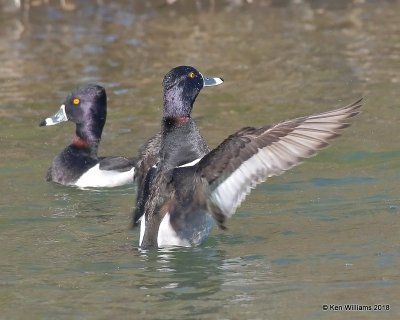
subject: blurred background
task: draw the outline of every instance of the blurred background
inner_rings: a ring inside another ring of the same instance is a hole
[[[400,316],[398,266],[400,262],[399,132],[400,30],[399,18],[400,1],[394,0],[220,0],[118,1],[96,0],[0,0],[0,299],[1,319],[86,319],[127,318],[154,319],[298,319],[343,318],[343,312],[322,311],[322,304],[384,304],[385,311],[351,313],[352,319],[396,319]],[[224,85],[203,90],[197,99],[193,115],[210,146],[214,147],[228,135],[245,126],[259,126],[344,106],[364,96],[364,111],[331,147],[282,176],[271,179],[254,190],[228,224],[227,232],[216,230],[202,247],[167,251],[141,252],[137,250],[138,230],[129,230],[130,215],[135,199],[133,186],[99,190],[82,190],[55,185],[44,181],[46,171],[54,156],[71,141],[74,131],[72,122],[46,128],[37,127],[40,120],[55,113],[68,93],[79,84],[96,83],[105,86],[108,96],[108,117],[98,155],[133,155],[146,139],[159,130],[162,105],[162,77],[176,65],[192,65],[205,75],[225,77]]]

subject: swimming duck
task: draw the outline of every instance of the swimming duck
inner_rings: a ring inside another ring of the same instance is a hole
[[[164,90],[164,105],[161,129],[158,162],[147,173],[145,178],[146,194],[143,206],[143,215],[140,219],[140,235],[139,244],[141,248],[177,246],[188,246],[199,245],[206,239],[215,223],[222,229],[226,229],[225,220],[233,215],[249,193],[251,189],[269,177],[279,175],[317,153],[321,149],[328,146],[329,141],[339,136],[339,130],[350,126],[349,119],[357,115],[361,106],[361,99],[343,108],[265,126],[260,128],[246,127],[229,136],[218,147],[208,152],[194,121],[190,116],[194,101],[199,91],[196,81],[201,82],[201,75],[195,71],[180,70],[168,73],[163,82]]]
[[[105,89],[99,85],[89,84],[77,88],[67,97],[57,113],[51,117],[47,118],[40,122],[40,126],[48,126],[57,124],[66,121],[73,121],[76,125],[76,130],[75,135],[71,143],[59,154],[54,158],[52,164],[48,170],[46,179],[60,184],[77,186],[82,188],[89,187],[113,187],[133,183],[135,160],[136,159],[116,156],[112,157],[98,157],[97,152],[106,118],[107,110],[107,98]]]
[[[173,113],[177,110],[187,105],[193,106],[197,96],[204,87],[209,87],[221,84],[224,80],[218,77],[215,78],[203,76],[198,70],[190,66],[179,66],[172,69],[165,77],[163,82],[164,92],[164,108],[168,108],[169,112]],[[133,225],[137,226],[138,222],[144,213],[144,207],[148,194],[148,183],[152,176],[156,170],[156,164],[160,162],[160,150],[162,133],[159,132],[148,140],[140,149],[137,163],[135,169],[135,181],[137,184],[137,193],[135,210],[133,214]],[[194,121],[192,122],[191,139],[193,139],[193,145],[191,149],[179,155],[178,163],[189,163],[207,154],[210,150],[206,142],[200,133]],[[186,117],[180,118],[177,115],[177,121],[187,121]],[[190,113],[186,115],[190,117]]]

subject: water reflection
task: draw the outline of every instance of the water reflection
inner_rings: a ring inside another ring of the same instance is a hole
[[[224,250],[208,247],[188,248],[164,249],[146,251],[142,250],[138,251],[137,256],[142,262],[141,272],[135,279],[135,287],[141,291],[138,298],[148,303],[154,301],[173,303],[173,301],[182,301],[178,304],[175,304],[176,312],[196,316],[215,314],[240,303],[241,307],[256,303],[260,299],[259,290],[266,290],[266,295],[276,284],[285,282],[279,279],[279,274],[272,272],[272,266],[265,266],[264,256],[253,255],[230,257]],[[161,313],[164,309],[163,304],[158,304]]]
[[[104,222],[111,219],[116,214],[114,201],[109,201],[116,196],[119,198],[132,198],[134,187],[132,186],[125,186],[114,189],[116,190],[106,189],[88,188],[84,189],[72,187],[67,187],[55,184],[48,184],[52,192],[47,192],[46,199],[49,204],[48,213],[50,217],[56,218],[67,217],[72,218],[76,217],[82,219],[93,218],[98,219]],[[43,216],[47,216],[47,214],[43,214]]]
[[[164,291],[164,299],[173,299],[173,296],[178,296],[182,299],[192,299],[204,295],[210,295],[220,290],[221,283],[219,277],[220,271],[219,267],[224,257],[223,251],[213,248],[208,247],[206,248],[179,248],[152,250],[146,251],[141,249],[139,252],[140,259],[145,262],[145,266],[143,270],[145,275],[136,286],[142,290],[172,289]]]
[[[150,69],[145,65],[155,59],[157,68],[161,64],[159,52],[163,52],[165,58],[171,59],[170,65],[179,61],[186,61],[188,55],[193,64],[208,64],[217,58],[209,46],[214,46],[218,54],[225,51],[226,46],[235,46],[236,50],[229,52],[230,59],[225,59],[228,63],[222,62],[221,68],[238,71],[256,69],[263,72],[250,73],[255,84],[254,92],[259,92],[266,86],[265,71],[280,87],[295,90],[294,83],[300,83],[312,65],[326,65],[327,54],[333,60],[334,66],[346,74],[346,80],[349,84],[354,81],[376,81],[377,71],[373,64],[379,59],[378,43],[364,17],[369,5],[362,2],[336,1],[175,1],[169,4],[164,1],[89,1],[47,2],[21,1],[18,11],[28,11],[27,18],[23,19],[18,15],[10,14],[7,8],[11,6],[17,7],[12,1],[0,11],[2,32],[5,33],[4,43],[11,41],[8,45],[3,45],[4,51],[0,56],[5,63],[1,70],[7,79],[7,87],[0,92],[11,100],[20,100],[21,90],[29,95],[29,86],[36,81],[61,83],[60,90],[67,85],[74,86],[79,82],[100,82],[119,92],[125,92],[132,88],[132,74],[137,73],[144,75],[143,81],[153,81],[158,84],[163,72],[157,72],[157,80],[152,78]],[[304,65],[287,50],[288,46],[304,36],[305,40],[297,48],[297,57],[306,57],[310,64]],[[398,58],[396,52],[396,38],[388,39],[387,58],[395,62]],[[264,45],[258,47],[267,35],[271,43],[277,43],[281,55],[270,55],[271,48]],[[230,22],[223,14],[244,10],[235,23]],[[326,48],[314,46],[314,37],[319,37],[322,42],[331,36]],[[278,40],[279,36],[274,27],[290,36],[280,45]],[[399,82],[395,72],[386,81]],[[170,21],[176,17],[181,17],[172,29]],[[32,56],[42,57],[40,63],[32,62]],[[156,41],[151,39],[154,33],[160,34]],[[238,75],[228,73],[232,82]],[[241,79],[250,76],[247,72],[240,75]],[[224,34],[224,46],[218,39]],[[270,65],[279,66],[278,70],[271,70]],[[261,19],[265,20],[263,28],[259,28]],[[353,78],[349,77],[346,69],[350,69]],[[243,42],[237,42],[236,38],[244,38]],[[331,57],[334,50],[337,59]],[[131,64],[127,64],[126,57]]]

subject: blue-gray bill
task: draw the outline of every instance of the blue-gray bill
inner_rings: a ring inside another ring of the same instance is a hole
[[[51,117],[49,117],[45,119],[40,122],[39,126],[46,126],[53,125],[57,124],[61,122],[68,121],[68,119],[65,110],[65,105],[63,104],[60,108],[58,112]]]
[[[218,77],[213,78],[205,77],[203,75],[204,87],[211,86],[213,86],[221,84],[225,81],[223,80],[225,79]]]

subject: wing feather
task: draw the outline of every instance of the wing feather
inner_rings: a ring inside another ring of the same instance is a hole
[[[339,136],[339,130],[347,127],[351,124],[347,120],[358,114],[361,103],[361,99],[352,104],[342,108],[310,116],[287,121],[271,126],[256,128],[247,127],[230,136],[226,140],[199,161],[197,168],[197,173],[208,187],[209,199],[210,203],[209,208],[218,208],[224,215],[229,217],[234,214],[237,208],[245,198],[252,188],[264,181],[269,177],[278,175],[299,164],[305,159],[313,156],[321,149],[329,146],[329,141]]]

